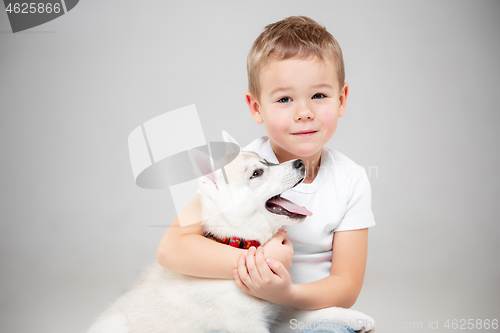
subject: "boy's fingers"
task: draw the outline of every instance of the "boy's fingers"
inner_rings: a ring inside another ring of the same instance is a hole
[[[287,234],[287,230],[284,228],[282,228],[272,237],[281,242],[283,242],[285,239]]]
[[[271,278],[273,274],[266,262],[264,256],[264,251],[262,247],[259,247],[256,252],[255,259],[257,268],[262,279],[263,280],[267,280]]]
[[[253,281],[258,283],[261,279],[259,272],[256,266],[255,259],[255,251],[256,253],[255,247],[251,247],[247,252],[246,261],[246,266],[249,275],[252,280]]]
[[[242,254],[238,259],[237,268],[238,277],[241,281],[247,287],[251,285],[251,280],[248,274],[247,269],[245,262],[245,258]]]
[[[233,275],[236,283],[239,289],[243,290],[245,292],[250,293],[250,291],[249,289],[241,280],[238,273],[238,269],[234,269],[233,271]]]
[[[277,275],[281,278],[285,277],[288,273],[288,272],[281,262],[268,258],[266,261],[271,270]]]

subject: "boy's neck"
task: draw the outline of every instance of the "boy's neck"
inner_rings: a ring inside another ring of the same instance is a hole
[[[313,155],[305,157],[292,154],[278,146],[271,140],[270,141],[271,146],[277,158],[279,163],[282,163],[290,160],[297,159],[302,159],[306,167],[306,177],[302,183],[312,183],[318,174],[321,161],[321,156],[323,149],[323,147],[317,152]]]

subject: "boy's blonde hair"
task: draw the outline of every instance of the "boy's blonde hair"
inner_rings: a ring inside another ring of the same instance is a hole
[[[260,100],[260,89],[259,85],[260,71],[268,65],[270,60],[283,60],[298,57],[304,59],[312,56],[316,56],[325,61],[325,58],[331,60],[336,66],[338,80],[340,90],[343,87],[345,78],[344,63],[341,49],[338,43],[332,35],[324,27],[308,17],[302,16],[291,16],[278,22],[267,25],[254,42],[250,50],[247,58],[248,88],[251,94],[258,100]]]

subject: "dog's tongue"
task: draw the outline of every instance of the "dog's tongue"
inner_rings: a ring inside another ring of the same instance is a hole
[[[312,216],[312,213],[305,208],[306,207],[301,207],[287,199],[280,197],[276,198],[274,198],[268,201],[270,203],[281,206],[282,207],[288,211],[292,213],[304,215],[308,216]]]

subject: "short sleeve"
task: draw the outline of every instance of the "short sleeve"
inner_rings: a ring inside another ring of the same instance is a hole
[[[341,221],[334,230],[336,231],[356,230],[371,227],[375,225],[375,220],[372,212],[371,203],[371,187],[365,170],[360,167],[358,171],[353,174],[349,186],[347,203],[346,207],[346,211]]]

